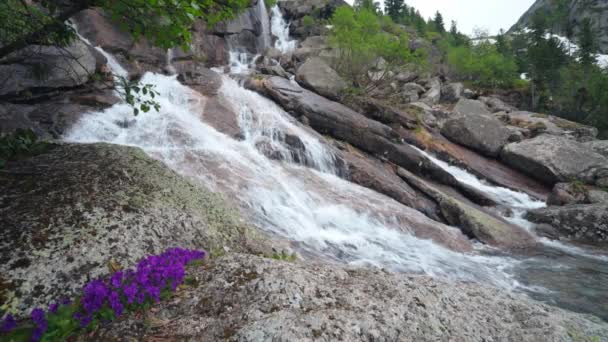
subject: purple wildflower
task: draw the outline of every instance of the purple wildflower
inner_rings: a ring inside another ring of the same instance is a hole
[[[0,328],[0,332],[3,333],[7,333],[11,331],[16,328],[16,322],[13,316],[9,314],[9,315],[6,316]]]
[[[35,308],[31,313],[31,317],[36,327],[33,333],[32,337],[32,341],[36,342],[40,340],[46,331],[48,327],[48,322],[47,324],[46,316],[44,310],[39,308]]]
[[[109,294],[109,289],[103,281],[99,280],[93,280],[85,286],[84,291],[84,295],[82,299],[83,306],[87,313],[91,314],[96,312],[101,309],[106,299]]]
[[[57,313],[58,307],[59,309],[59,305],[58,303],[54,303],[50,305],[49,306],[49,310],[48,310],[49,312],[54,314]]]
[[[124,308],[119,295],[117,292],[112,292],[109,298],[110,306],[114,311],[116,317],[117,317],[121,316]]]
[[[123,277],[124,273],[120,271],[119,271],[115,273],[114,273],[111,278],[110,281],[111,285],[116,289],[120,288],[123,280]]]
[[[136,283],[133,282],[123,287],[123,292],[127,299],[127,304],[131,304],[135,301],[137,293],[138,293],[138,287]]]

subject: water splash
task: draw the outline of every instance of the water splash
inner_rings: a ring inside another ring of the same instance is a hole
[[[271,46],[270,16],[269,18],[268,11],[266,7],[265,0],[258,0],[256,9],[258,18],[260,22],[261,26],[261,34],[259,38],[258,47],[258,53],[263,53],[265,49]]]
[[[289,36],[289,25],[285,20],[281,11],[277,4],[271,10],[272,15],[271,26],[271,32],[277,39],[274,47],[283,53],[287,53],[292,51],[296,49],[297,44],[297,40],[291,40]]]

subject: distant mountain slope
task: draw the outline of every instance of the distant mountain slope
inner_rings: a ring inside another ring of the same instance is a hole
[[[608,53],[608,0],[537,0],[530,8],[511,29],[511,31],[518,28],[529,26],[531,20],[534,13],[538,10],[544,11],[551,22],[554,32],[565,36],[568,25],[571,25],[575,39],[583,19],[587,18],[591,19],[594,28],[597,35],[598,48],[604,54]],[[563,2],[564,14],[560,19],[559,10],[559,4]]]

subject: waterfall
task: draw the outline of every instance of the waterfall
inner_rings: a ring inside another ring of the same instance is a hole
[[[258,47],[258,53],[264,53],[265,49],[271,46],[271,42],[270,19],[267,8],[266,7],[265,0],[258,0],[257,5],[257,13],[261,26],[261,34],[259,38]]]
[[[419,151],[437,165],[454,176],[457,180],[478,190],[486,194],[492,199],[498,203],[512,210],[512,215],[502,217],[506,220],[531,232],[534,224],[524,218],[526,211],[546,207],[545,202],[535,199],[524,193],[511,190],[503,187],[491,185],[465,170],[459,167],[451,165],[439,159],[425,151],[419,149],[411,144],[411,146]],[[545,238],[537,237],[542,243],[550,247],[564,251],[570,254],[596,259],[604,261],[608,261],[608,255],[592,254],[581,248]]]
[[[272,15],[271,24],[271,32],[277,39],[275,43],[274,47],[283,53],[287,53],[294,50],[298,42],[294,40],[290,40],[289,35],[289,26],[284,19],[283,15],[277,4],[271,10]]]
[[[508,289],[520,287],[509,271],[518,262],[510,258],[485,256],[474,251],[458,252],[432,240],[416,237],[415,232],[422,230],[427,233],[433,231],[447,241],[467,241],[458,229],[432,221],[422,214],[385,196],[336,177],[335,158],[320,136],[302,126],[275,103],[254,92],[245,89],[225,74],[219,96],[225,103],[230,103],[236,113],[245,139],[238,141],[215,130],[201,118],[206,98],[178,82],[176,76],[147,73],[141,78],[143,83],[155,85],[160,95],[155,98],[161,105],[160,113],[153,111],[134,117],[131,108],[122,102],[104,111],[87,113],[64,137],[67,141],[84,143],[103,142],[140,147],[151,156],[162,161],[171,168],[234,200],[248,221],[262,229],[296,243],[301,252],[330,260],[353,264],[368,264],[399,271],[427,274],[444,278],[483,282]],[[297,137],[305,147],[306,166],[288,158],[282,161],[271,160],[259,151],[259,142],[266,140],[282,154],[289,148],[284,141],[287,134]],[[116,125],[126,120],[132,123],[127,127]]]

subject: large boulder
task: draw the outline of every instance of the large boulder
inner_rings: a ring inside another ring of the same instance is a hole
[[[510,248],[519,248],[529,246],[535,243],[531,235],[523,229],[507,222],[455,197],[449,195],[440,190],[404,169],[398,168],[397,174],[401,177],[413,187],[421,191],[434,200],[438,205],[443,216],[449,224],[457,226],[461,228],[465,234],[472,236],[484,243],[495,246]]]
[[[453,110],[453,113],[459,115],[468,115],[472,114],[483,115],[489,115],[491,114],[488,109],[486,105],[481,101],[462,98],[457,103]]]
[[[340,95],[347,87],[347,83],[339,76],[337,72],[333,69],[319,57],[311,57],[297,69],[296,77],[296,81],[305,87],[312,90],[321,95],[331,99],[338,99]]]
[[[500,99],[496,97],[492,96],[488,97],[480,97],[479,100],[483,102],[489,109],[492,113],[500,112],[504,112],[508,113],[517,110],[517,108],[505,103]]]
[[[230,341],[458,341],[466,342],[487,341],[550,341],[561,342],[572,341],[572,336],[593,336],[602,341],[608,340],[608,324],[590,316],[572,313],[533,301],[526,297],[472,283],[438,281],[428,277],[389,273],[385,270],[348,267],[325,264],[282,261],[248,255],[231,255],[209,261],[205,266],[190,269],[190,278],[199,280],[184,288],[171,300],[158,303],[145,316],[131,315],[100,328],[82,339],[114,341],[130,340],[137,341],[157,340],[161,335],[163,340]]]
[[[504,126],[502,122],[493,117],[476,114],[469,114],[451,119],[445,122],[441,130],[442,134],[451,140],[480,152],[486,156],[497,157],[504,146],[509,143],[512,132]]]
[[[65,144],[51,147],[47,153],[23,160],[9,163],[0,174],[0,271],[3,285],[0,291],[0,308],[27,314],[32,307],[47,304],[64,297],[73,297],[85,282],[106,273],[110,262],[129,267],[146,255],[159,253],[169,247],[204,248],[211,250],[228,247],[234,250],[250,251],[255,233],[242,224],[236,210],[232,209],[221,197],[183,178],[137,148],[103,144],[83,145]]]
[[[14,63],[0,61],[0,96],[17,93],[27,90],[31,92],[46,89],[68,88],[79,86],[87,82],[92,77],[96,70],[97,62],[95,55],[89,46],[79,40],[74,40],[69,46],[61,48],[50,46],[33,45],[27,47],[8,56],[5,61],[15,61]]]
[[[596,153],[583,144],[563,137],[544,134],[535,138],[516,143],[509,144],[504,147],[501,154],[501,158],[505,163],[546,183],[552,184],[578,179],[589,184],[594,184],[608,177],[608,159],[601,155]]]
[[[533,210],[527,213],[526,218],[534,223],[551,225],[560,235],[572,240],[584,242],[608,244],[608,203],[602,203],[600,204],[581,204],[558,207],[550,207]]]

